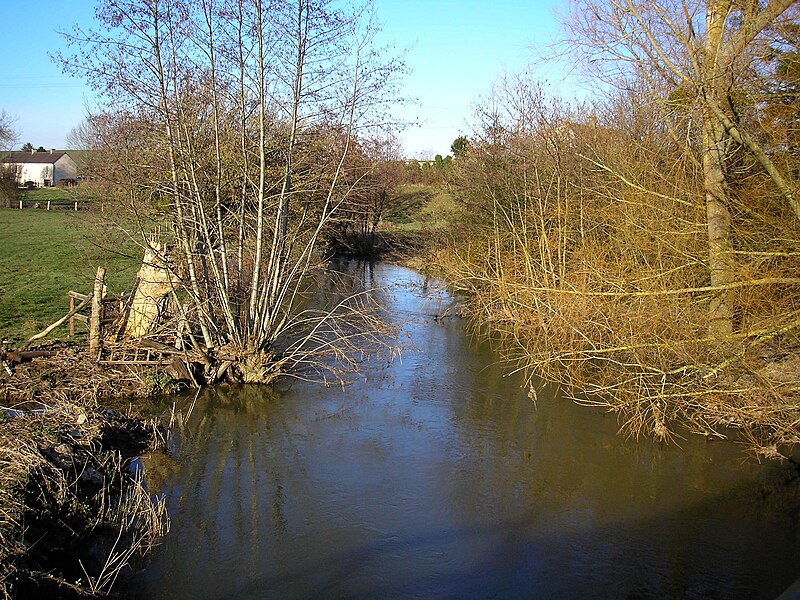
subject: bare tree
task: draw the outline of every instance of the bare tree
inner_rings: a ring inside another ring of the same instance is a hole
[[[71,128],[68,132],[65,139],[65,144],[68,149],[77,150],[90,150],[97,144],[96,131],[94,131],[91,117],[82,121],[77,125]]]
[[[16,203],[17,195],[17,174],[16,169],[12,166],[0,165],[0,200],[3,206],[10,207]],[[14,124],[15,120],[5,110],[0,110],[0,150],[12,148],[16,142],[18,135],[14,128]]]
[[[10,149],[17,142],[18,135],[14,128],[15,119],[10,116],[6,111],[0,109],[0,149]]]
[[[749,64],[755,61],[769,39],[766,34],[795,2],[791,0],[771,0],[764,5],[754,2],[742,3],[731,0],[577,0],[572,7],[572,15],[567,24],[572,33],[569,43],[588,59],[586,63],[613,85],[624,85],[635,77],[648,83],[654,101],[666,104],[678,94],[696,106],[700,116],[700,159],[703,169],[708,235],[708,263],[711,287],[716,289],[710,304],[709,332],[725,338],[733,331],[734,302],[731,290],[736,286],[736,268],[731,226],[731,203],[726,163],[734,142],[750,151],[764,167],[783,195],[795,217],[800,217],[792,186],[771,161],[767,151],[738,122],[736,96]]]
[[[312,315],[304,305],[306,281],[319,262],[317,247],[325,228],[360,185],[344,179],[344,167],[360,135],[379,122],[378,115],[399,63],[384,60],[373,44],[376,29],[369,7],[346,8],[328,0],[297,0],[283,3],[251,0],[103,0],[97,13],[104,30],[91,32],[76,30],[66,37],[79,48],[75,56],[61,57],[67,69],[84,75],[106,95],[118,114],[145,124],[139,131],[143,153],[131,159],[148,161],[149,172],[132,187],[167,200],[173,232],[173,256],[160,256],[187,299],[181,316],[194,325],[197,345],[206,353],[220,356],[219,364],[259,365],[257,379],[266,380],[300,363],[303,349],[320,341],[320,332],[331,328],[336,312],[353,317],[363,305],[361,296],[342,303],[332,311]],[[329,145],[330,135],[341,135],[342,144]]]

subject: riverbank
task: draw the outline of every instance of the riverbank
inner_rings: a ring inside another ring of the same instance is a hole
[[[143,486],[141,474],[131,469],[133,459],[163,442],[164,431],[139,416],[102,408],[101,401],[122,394],[129,397],[150,393],[157,378],[141,373],[101,369],[84,351],[74,345],[50,344],[44,346],[49,354],[0,372],[1,408],[0,421],[0,598],[61,598],[102,596],[112,588],[118,575],[145,556],[167,531],[170,523],[162,500],[152,498]]]
[[[546,281],[547,271],[538,271],[527,249],[496,251],[491,240],[470,231],[454,231],[440,238],[409,265],[437,276],[466,297],[461,313],[469,320],[471,329],[483,336],[503,340],[495,347],[510,370],[526,371],[530,388],[535,378],[559,385],[575,403],[601,408],[617,416],[621,435],[679,443],[687,431],[710,439],[731,439],[741,443],[760,458],[798,461],[796,448],[800,440],[800,345],[793,320],[779,327],[770,322],[741,329],[722,340],[704,333],[708,305],[689,296],[655,290],[633,295],[623,291],[624,282],[606,283],[598,291],[586,275],[591,269],[610,270],[611,264],[601,264],[597,255],[590,255],[557,285]],[[625,269],[622,258],[616,267]]]

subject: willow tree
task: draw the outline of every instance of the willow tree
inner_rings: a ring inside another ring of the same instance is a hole
[[[744,149],[751,154],[773,181],[794,217],[800,220],[800,212],[788,174],[779,170],[770,158],[769,149],[760,145],[758,133],[743,128],[740,115],[750,109],[752,101],[743,91],[744,83],[754,64],[761,60],[771,41],[770,31],[796,0],[771,0],[767,2],[728,0],[575,0],[568,26],[571,31],[570,44],[591,60],[587,62],[613,85],[626,85],[633,79],[646,82],[652,92],[651,101],[666,105],[677,98],[686,105],[691,105],[699,115],[701,134],[697,155],[703,169],[708,245],[709,290],[712,294],[709,316],[709,334],[723,338],[732,334],[735,308],[732,291],[743,285],[757,285],[758,281],[738,281],[731,221],[730,177],[726,164],[733,149]],[[687,139],[692,133],[685,131],[672,131],[674,137]]]
[[[171,255],[160,257],[189,301],[177,303],[195,333],[195,344],[207,353],[215,348],[223,361],[257,373],[248,378],[261,381],[320,356],[319,347],[334,348],[332,337],[352,341],[357,331],[370,336],[372,325],[360,296],[341,301],[333,311],[317,312],[303,306],[303,285],[319,260],[316,249],[327,224],[358,187],[358,182],[344,180],[343,171],[357,135],[366,136],[379,123],[401,65],[374,45],[376,29],[369,6],[349,7],[327,0],[102,0],[95,14],[101,27],[90,32],[78,28],[66,35],[77,52],[61,59],[67,70],[86,77],[107,100],[103,111],[108,120],[146,123],[140,130],[142,152],[132,158],[140,168],[134,198],[156,198],[172,228]],[[342,137],[342,143],[329,145],[332,134]],[[351,317],[363,318],[358,328]]]

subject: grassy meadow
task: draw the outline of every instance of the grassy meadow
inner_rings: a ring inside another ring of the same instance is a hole
[[[451,194],[445,190],[431,186],[419,184],[407,184],[399,186],[393,195],[384,216],[384,220],[401,229],[416,231],[425,228],[438,228],[446,226],[458,212],[458,208]]]
[[[36,333],[65,314],[69,306],[68,290],[91,294],[95,272],[98,266],[106,266],[109,293],[121,293],[132,288],[141,258],[140,251],[119,232],[110,231],[98,221],[92,212],[0,209],[0,238],[3,250],[0,254],[0,338],[18,342]],[[67,337],[67,327],[54,331],[50,337]],[[77,331],[84,333],[82,324]]]
[[[26,206],[30,203],[38,202],[43,203],[50,201],[54,203],[65,204],[70,203],[75,196],[75,188],[48,187],[50,188],[19,189],[18,194],[19,198],[23,200]]]
[[[74,187],[57,187],[26,189],[17,189],[15,197],[11,200],[10,207],[14,208],[18,208],[18,202],[22,201],[25,208],[33,208],[37,202],[42,209],[46,208],[48,201],[53,209],[70,209],[75,201],[78,201],[81,206],[85,207],[88,202],[92,202],[84,187],[78,186]]]

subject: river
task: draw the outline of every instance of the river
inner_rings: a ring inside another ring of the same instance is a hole
[[[759,465],[734,444],[689,437],[672,446],[617,436],[617,417],[576,405],[543,386],[534,403],[517,376],[508,376],[487,345],[471,340],[459,318],[433,319],[453,298],[412,271],[388,264],[360,265],[368,285],[385,288],[384,299],[406,347],[399,359],[367,361],[362,379],[343,389],[298,382],[280,391],[251,386],[210,388],[198,396],[187,424],[173,439],[170,458],[147,465],[168,503],[173,528],[142,573],[123,585],[131,599],[392,598],[774,598],[800,575],[800,490],[793,467],[772,463]],[[179,401],[184,414],[193,398]]]

